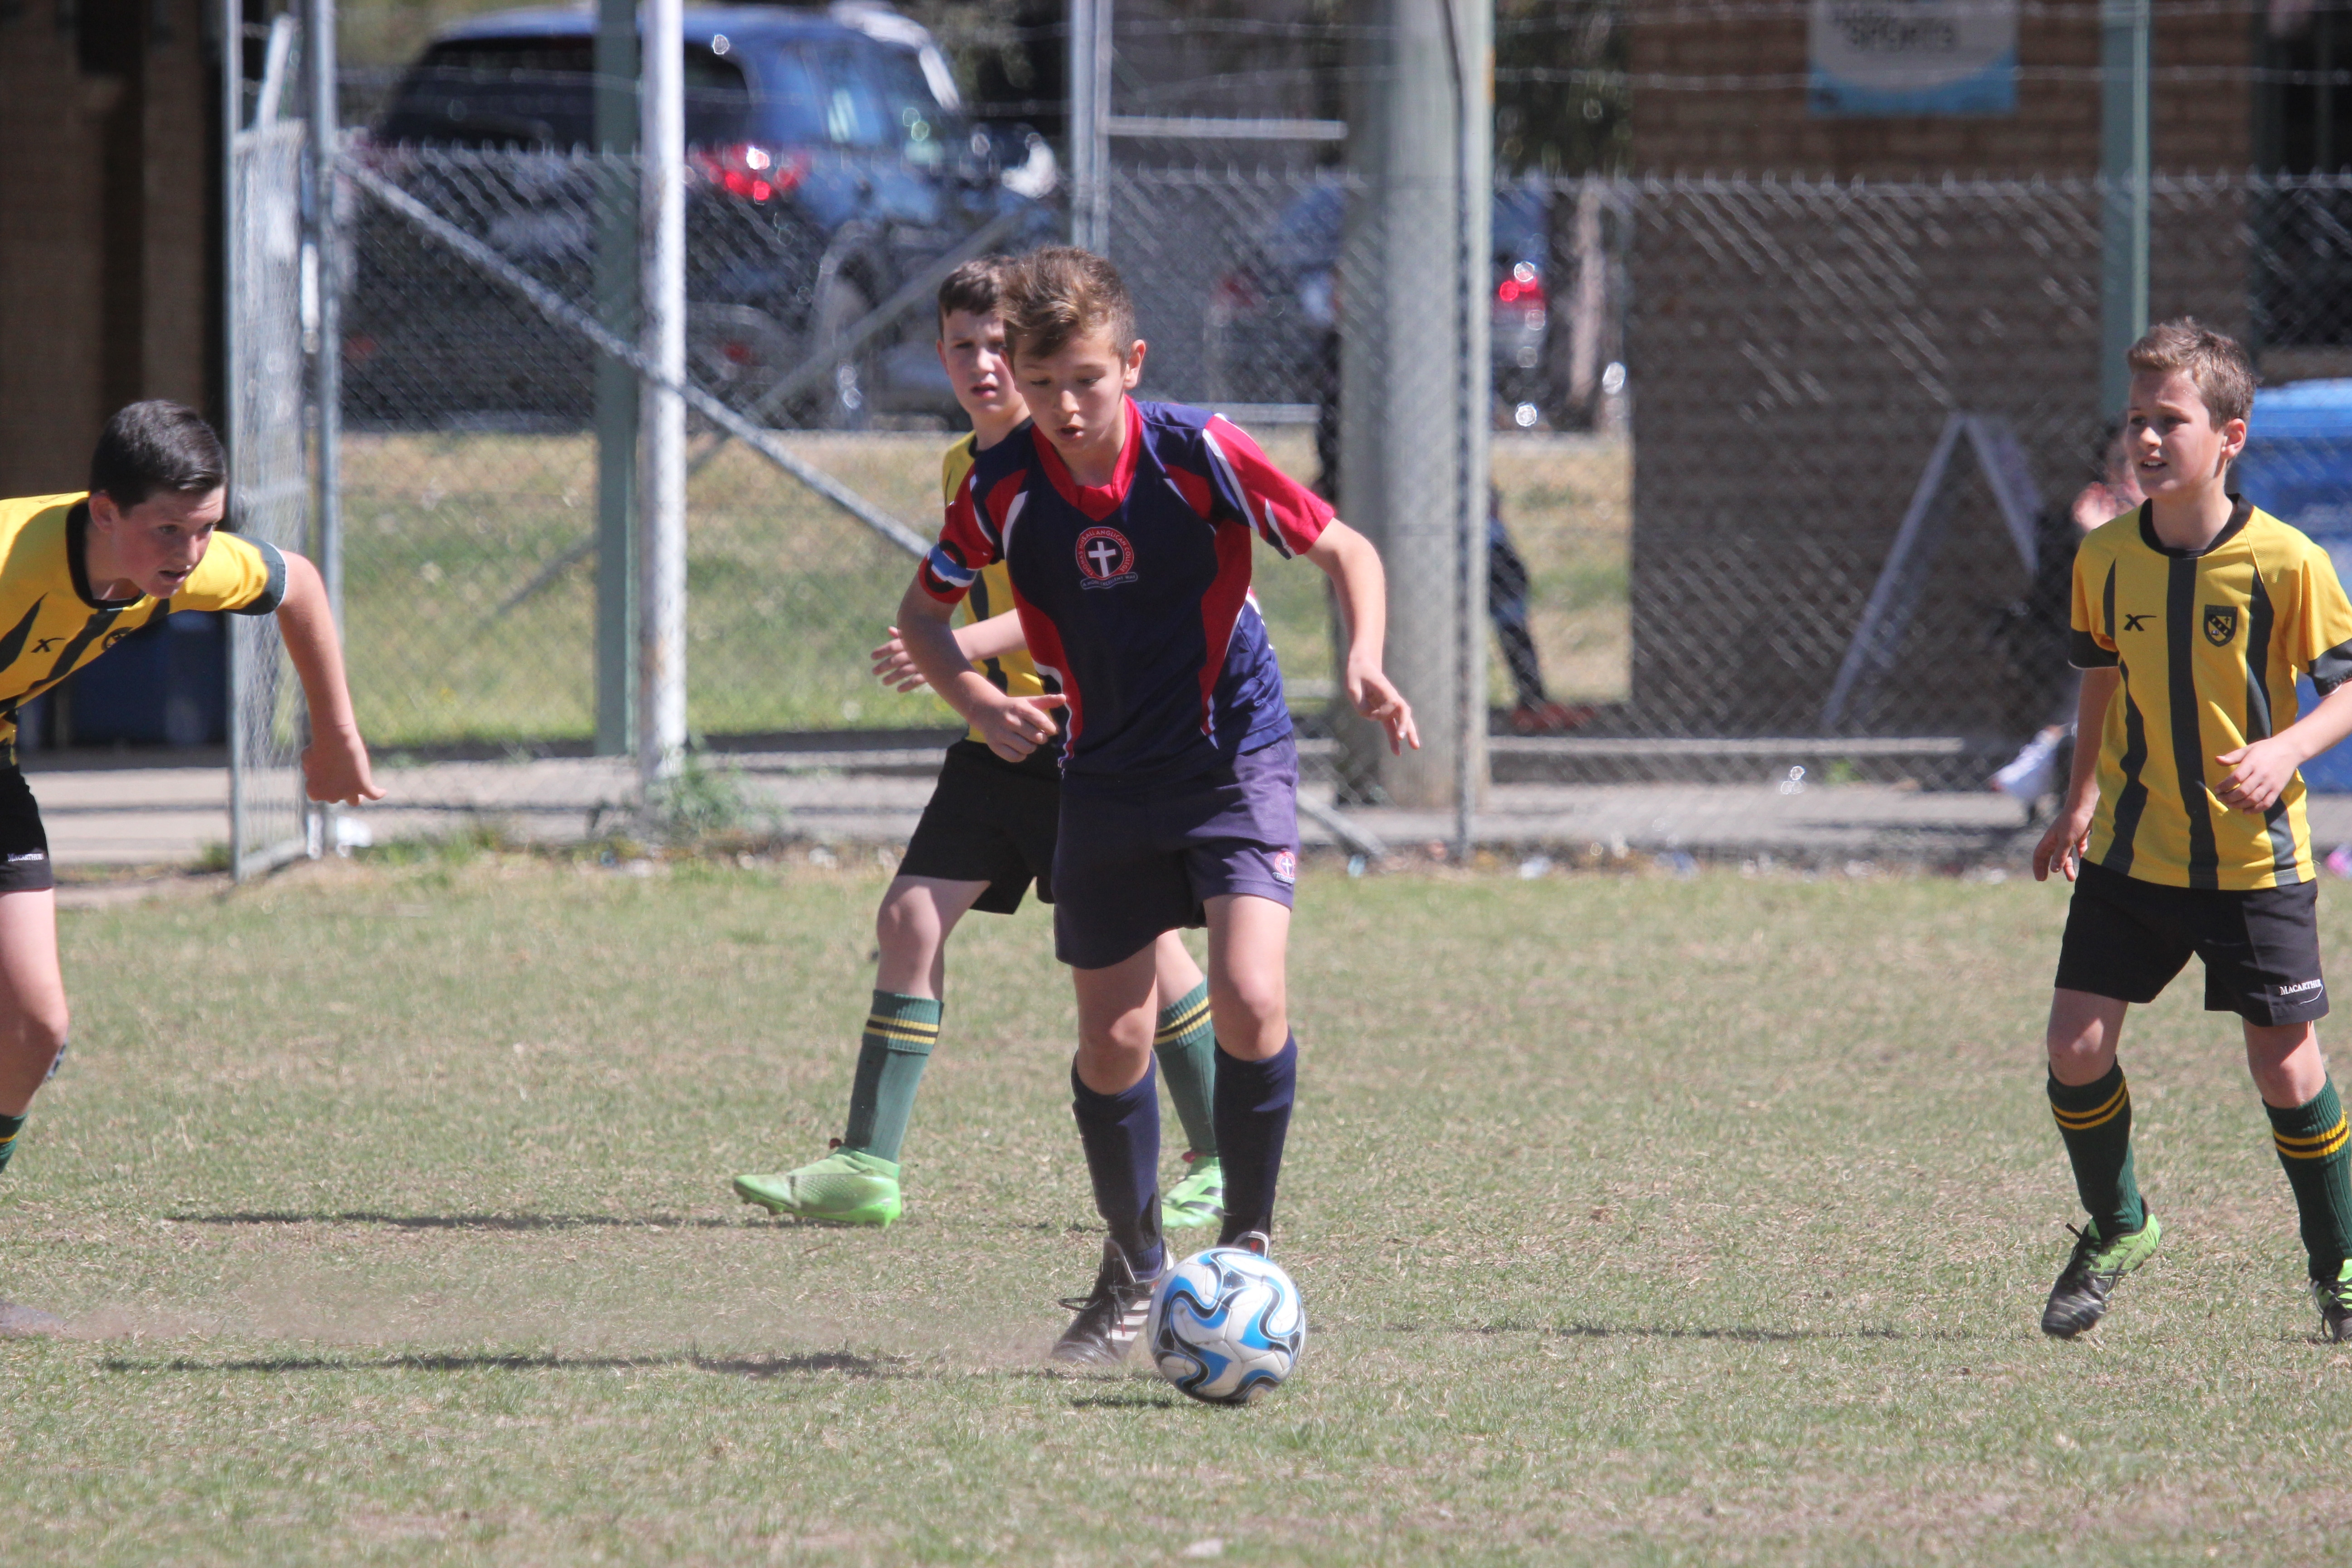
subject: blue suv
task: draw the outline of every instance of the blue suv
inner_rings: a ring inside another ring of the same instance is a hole
[[[843,5],[827,11],[749,6],[686,12],[689,353],[694,378],[740,407],[756,406],[788,371],[823,353],[881,301],[983,226],[1008,218],[992,249],[1023,250],[1055,234],[1053,154],[1028,128],[974,125],[962,112],[944,59],[920,26],[876,5]],[[584,7],[490,14],[444,31],[406,72],[361,153],[392,179],[573,300],[593,299],[597,164],[577,154],[593,138],[594,13]],[[587,345],[545,322],[509,290],[361,196],[345,346],[351,414],[364,422],[408,426],[474,421],[573,425],[590,416],[591,359]],[[956,414],[952,395],[931,352],[929,311],[919,309],[835,364],[827,377],[771,414],[771,422],[856,428],[879,413]]]

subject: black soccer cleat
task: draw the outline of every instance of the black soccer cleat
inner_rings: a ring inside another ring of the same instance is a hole
[[[1139,1278],[1126,1253],[1115,1240],[1106,1240],[1102,1263],[1091,1292],[1083,1299],[1064,1299],[1060,1304],[1076,1314],[1050,1353],[1052,1362],[1071,1366],[1116,1367],[1124,1362],[1148,1318],[1152,1290],[1167,1268],[1164,1259],[1160,1270]]]
[[[2339,1269],[2339,1277],[2334,1280],[2314,1280],[2310,1286],[2313,1297],[2320,1315],[2323,1338],[2334,1343],[2352,1340],[2352,1261],[2348,1261]]]
[[[2040,1323],[2043,1332],[2055,1338],[2071,1339],[2092,1328],[2105,1316],[2112,1292],[2122,1277],[2141,1265],[2155,1253],[2162,1232],[2159,1225],[2151,1215],[2140,1229],[2109,1242],[2100,1237],[2095,1222],[2075,1231],[2076,1240],[2069,1260],[2052,1289]]]

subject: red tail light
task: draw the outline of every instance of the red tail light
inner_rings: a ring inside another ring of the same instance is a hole
[[[810,163],[805,155],[759,144],[744,143],[716,148],[696,149],[688,153],[688,163],[712,184],[756,203],[764,203],[793,190],[805,175]]]
[[[1539,275],[1532,263],[1519,262],[1497,286],[1496,298],[1497,304],[1540,310],[1546,306],[1546,296]]]
[[[1215,283],[1213,293],[1213,305],[1233,312],[1256,309],[1263,304],[1263,297],[1252,279],[1243,272],[1232,272],[1220,277]]]

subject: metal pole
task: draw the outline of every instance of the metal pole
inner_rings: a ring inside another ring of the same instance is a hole
[[[336,163],[339,146],[337,16],[335,0],[305,0],[304,29],[310,92],[310,124],[305,144],[312,187],[313,247],[318,313],[311,382],[316,408],[312,546],[327,595],[331,623],[341,633],[344,579],[340,458],[341,314],[339,179]],[[332,805],[312,805],[299,781],[293,785],[297,808],[308,819],[305,837],[313,858],[333,848],[337,808]]]
[[[2123,360],[2131,343],[2147,330],[2148,312],[2149,213],[2149,86],[2150,13],[2148,0],[2102,0],[2102,231],[2100,412],[2107,416],[2121,413],[2128,400],[2128,373]]]
[[[1459,521],[1454,780],[1456,863],[1467,863],[1475,847],[1475,815],[1486,781],[1486,589],[1491,316],[1490,306],[1492,0],[1447,0],[1447,37],[1457,116],[1455,191],[1461,389],[1456,463]]]
[[[1338,713],[1348,784],[1388,804],[1426,810],[1454,806],[1459,795],[1462,615],[1472,586],[1463,580],[1465,353],[1460,166],[1460,110],[1449,65],[1449,18],[1444,0],[1381,0],[1355,7],[1349,41],[1349,201],[1340,266],[1340,514],[1381,550],[1390,584],[1387,669],[1423,720],[1422,751],[1392,758],[1376,727]],[[1433,428],[1454,438],[1428,441]]]
[[[686,352],[682,0],[646,0],[643,14],[641,196],[644,234],[644,343],[648,361],[665,380],[642,386],[643,449],[640,485],[643,565],[639,772],[647,789],[677,772],[687,738],[686,641],[685,405],[672,386],[684,376]]]
[[[243,0],[221,0],[221,98],[223,250],[221,254],[222,365],[223,406],[220,411],[220,431],[229,449],[229,506],[236,506],[236,475],[242,458],[239,448],[239,408],[244,393],[238,346],[241,223],[236,145],[243,121]],[[240,661],[235,651],[236,626],[232,625],[226,688],[229,763],[230,863],[233,883],[246,880],[247,822],[244,784],[247,758],[241,704]]]
[[[1113,34],[1113,0],[1068,0],[1068,139],[1072,177],[1072,237],[1075,245],[1106,255],[1108,247],[1108,118]]]
[[[310,153],[314,169],[320,343],[314,368],[318,414],[318,449],[314,511],[315,546],[331,614],[339,628],[342,618],[344,576],[342,521],[340,503],[341,258],[341,225],[336,162],[339,147],[337,15],[335,0],[306,0],[306,35],[311,89]]]
[[[635,754],[638,570],[635,499],[637,481],[638,381],[631,367],[600,353],[594,367],[594,416],[597,443],[597,533],[595,590],[595,751],[598,755],[625,756]],[[637,150],[639,55],[635,0],[599,0],[595,49],[594,145],[604,157],[598,169],[595,248],[595,308],[599,321],[616,337],[635,342],[639,330],[638,202],[635,174],[616,158]]]

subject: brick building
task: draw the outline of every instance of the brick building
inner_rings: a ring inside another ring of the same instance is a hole
[[[218,18],[201,0],[0,0],[0,495],[51,492],[80,486],[93,439],[113,407],[142,396],[167,396],[209,409],[218,378]]]
[[[1948,418],[1972,415],[2013,436],[2043,504],[2036,552],[2046,566],[2070,545],[2053,520],[2086,479],[2098,441],[2100,39],[2095,5],[2019,7],[2013,112],[1941,117],[1823,115],[1809,104],[1807,9],[1643,0],[1633,10],[1633,160],[1644,183],[1633,251],[1629,363],[1634,374],[1633,724],[1663,734],[1963,734],[1990,751],[2050,716],[2063,676],[2024,555],[1965,444],[1932,516],[1943,547],[1927,552],[1878,679],[1863,679],[1841,712],[1827,707],[1898,530]],[[2153,38],[2151,310],[2157,318],[2186,312],[2254,336],[2258,269],[2247,238],[2266,218],[2246,171],[2286,164],[2276,126],[2307,121],[2312,106],[2260,98],[2248,67],[2284,47],[2242,10],[2158,3]],[[2274,375],[2307,346],[2270,343]]]

